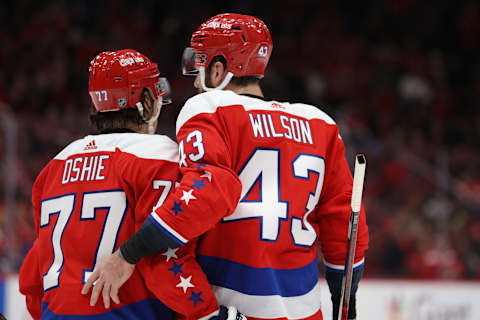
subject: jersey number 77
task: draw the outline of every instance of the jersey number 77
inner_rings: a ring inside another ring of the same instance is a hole
[[[96,212],[102,209],[107,210],[103,227],[98,243],[94,260],[91,265],[91,268],[83,269],[81,283],[85,283],[88,278],[103,259],[114,252],[119,231],[128,208],[128,203],[126,195],[123,190],[117,189],[115,190],[109,190],[89,192],[84,192],[82,196],[80,214],[80,221],[85,221],[98,219]],[[65,259],[62,247],[62,238],[68,224],[71,219],[75,208],[76,192],[42,200],[41,205],[40,224],[40,228],[44,228],[50,225],[51,220],[51,216],[59,214],[50,237],[53,250],[53,261],[47,271],[43,276],[43,287],[45,291],[58,287],[63,264]],[[158,189],[162,186],[164,187],[155,207],[160,206],[163,202],[170,191],[172,185],[172,181],[164,180],[153,180],[153,189]]]

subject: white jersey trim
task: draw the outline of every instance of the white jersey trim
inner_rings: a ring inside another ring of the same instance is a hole
[[[220,305],[233,305],[244,314],[251,317],[267,319],[276,318],[303,319],[311,316],[318,312],[321,308],[321,291],[319,282],[318,282],[309,292],[304,295],[291,297],[282,297],[278,295],[268,295],[264,296],[254,295],[249,295],[226,288],[217,286],[212,286],[214,292]]]
[[[180,129],[188,120],[201,113],[215,113],[218,107],[236,105],[241,105],[246,111],[255,110],[261,110],[280,111],[303,118],[310,120],[315,119],[323,120],[330,125],[337,125],[331,117],[321,110],[311,105],[300,103],[294,103],[271,101],[267,101],[254,97],[236,94],[235,92],[228,90],[216,90],[199,94],[188,99],[179,114],[176,124],[176,134]]]
[[[170,236],[172,236],[177,240],[183,244],[185,244],[189,241],[187,239],[182,236],[172,228],[164,221],[154,212],[152,212],[151,215],[156,222],[170,234]]]
[[[60,152],[54,159],[61,160],[65,160],[72,155],[106,151],[107,152],[114,152],[117,148],[123,152],[128,153],[140,158],[159,160],[165,160],[178,163],[178,147],[176,143],[167,136],[159,135],[154,135],[134,133],[113,133],[109,134],[90,135],[73,142]]]
[[[343,266],[345,265],[337,265],[329,263],[328,262],[324,260],[324,263],[326,267],[336,270],[343,271],[345,267]],[[356,268],[364,264],[365,258],[363,258],[363,259],[356,263],[354,263],[353,268]]]

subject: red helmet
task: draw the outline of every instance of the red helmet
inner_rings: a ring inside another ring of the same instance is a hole
[[[202,24],[197,31],[192,34],[191,41],[191,49],[185,51],[184,60],[188,59],[188,54],[196,53],[193,56],[194,60],[184,61],[184,74],[191,74],[201,67],[206,68],[215,56],[223,56],[227,62],[227,71],[231,72],[235,77],[250,76],[255,76],[259,78],[263,78],[265,69],[272,51],[273,44],[270,33],[264,22],[259,19],[252,16],[237,14],[220,14],[211,18]]]
[[[146,56],[132,49],[123,49],[125,50],[103,52],[99,54],[91,61],[89,71],[89,93],[97,111],[112,111],[127,108],[137,108],[136,104],[141,100],[143,88],[150,88],[156,100],[160,96],[165,96],[169,94],[170,88],[166,78],[159,78],[160,73],[156,64],[151,62]],[[171,102],[168,98],[163,100],[163,104]]]

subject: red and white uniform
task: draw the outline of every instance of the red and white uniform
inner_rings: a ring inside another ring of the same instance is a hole
[[[145,259],[138,264],[131,278],[124,284],[119,293],[121,304],[114,304],[107,311],[101,302],[94,307],[89,306],[90,295],[81,295],[82,287],[88,277],[99,263],[113,252],[140,227],[154,207],[160,206],[179,179],[177,144],[165,136],[130,133],[113,133],[85,137],[70,144],[43,169],[34,184],[32,197],[37,238],[23,263],[20,274],[20,290],[27,298],[27,306],[34,319],[71,319],[71,315],[78,319],[173,319],[175,311],[177,317],[195,319],[210,315],[218,309],[215,297],[202,271],[194,258],[195,241],[184,247],[167,251]]]
[[[197,258],[212,285],[219,304],[235,306],[250,319],[322,319],[317,264],[317,245],[321,248],[327,268],[342,270],[347,250],[347,237],[352,184],[352,178],[344,153],[344,146],[334,121],[321,110],[306,104],[265,101],[257,97],[236,94],[231,91],[215,90],[194,96],[186,102],[177,119],[177,138],[179,142],[180,164],[183,177],[180,185],[162,207],[153,212],[150,219],[179,243],[185,243],[208,230],[198,243]],[[360,219],[355,261],[357,267],[364,263],[364,251],[368,245],[368,234],[363,207]],[[187,204],[181,201],[181,193],[191,190],[194,198]],[[172,209],[176,205],[182,212],[176,215]]]

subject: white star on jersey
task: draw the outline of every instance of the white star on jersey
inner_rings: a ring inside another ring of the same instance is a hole
[[[210,172],[208,171],[204,171],[204,174],[199,177],[206,177],[211,183],[212,176]]]
[[[183,290],[185,294],[187,290],[190,287],[195,287],[190,281],[192,277],[191,275],[187,278],[183,278],[185,277],[180,276],[180,283],[175,286],[177,287],[181,287]]]
[[[185,201],[186,205],[188,205],[190,200],[193,199],[197,199],[192,193],[194,189],[189,189],[191,190],[187,192],[184,190],[182,190],[183,194],[181,198],[180,199],[184,201]]]
[[[180,248],[176,248],[174,249],[168,248],[166,252],[165,252],[161,254],[167,257],[166,261],[168,262],[170,258],[176,258],[174,259],[178,258],[176,254],[176,251]]]

